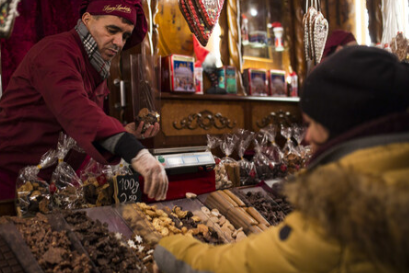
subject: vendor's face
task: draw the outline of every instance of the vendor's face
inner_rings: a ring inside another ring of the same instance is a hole
[[[328,140],[329,136],[329,131],[323,126],[319,123],[312,119],[312,118],[305,114],[303,114],[304,121],[308,124],[307,131],[305,136],[305,140],[310,143],[313,152],[314,152],[323,144]]]
[[[127,23],[121,18],[116,16],[107,15],[101,16],[93,16],[87,12],[83,15],[82,19],[87,28],[97,44],[98,50],[105,61],[109,61],[113,59],[116,55],[124,46],[127,40],[131,36],[134,26]]]

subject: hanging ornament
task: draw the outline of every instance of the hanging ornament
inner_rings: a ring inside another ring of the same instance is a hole
[[[313,32],[314,30],[313,39],[314,41],[313,46],[314,50],[313,50],[315,58],[315,62],[318,63],[320,62],[323,54],[328,34],[328,21],[326,20],[321,12],[319,12],[315,18]]]
[[[388,51],[393,53],[397,56],[400,61],[409,61],[409,42],[407,38],[409,35],[409,29],[406,23],[405,9],[403,5],[408,4],[401,1],[393,0],[382,0],[382,12],[383,24],[384,28],[382,36],[381,46]]]
[[[304,34],[304,41],[305,53],[307,62],[312,62],[317,65],[321,60],[325,46],[328,34],[329,29],[328,22],[320,11],[320,7],[319,0],[311,0],[311,2],[307,0],[306,3],[306,13],[303,18]]]
[[[14,22],[16,17],[19,15],[17,11],[17,6],[20,1],[21,0],[0,0],[0,38],[8,38],[11,34],[13,27]]]
[[[200,43],[204,46],[206,46],[212,31],[214,27],[217,23],[219,17],[225,0],[179,0],[179,6],[182,13],[188,24],[191,31],[197,38]]]

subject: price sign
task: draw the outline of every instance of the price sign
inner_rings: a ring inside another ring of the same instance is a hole
[[[114,198],[116,204],[132,202],[140,202],[142,194],[140,188],[137,173],[132,175],[126,175],[118,176],[114,177]]]

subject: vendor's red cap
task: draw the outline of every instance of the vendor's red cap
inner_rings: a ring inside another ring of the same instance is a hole
[[[83,0],[81,4],[80,11],[81,17],[86,11],[93,15],[111,15],[120,17],[125,19],[133,23],[135,27],[131,36],[126,43],[123,49],[125,50],[130,48],[142,42],[146,34],[147,30],[147,24],[142,5],[141,0]]]

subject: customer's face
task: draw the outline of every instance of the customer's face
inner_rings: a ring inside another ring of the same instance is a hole
[[[84,23],[87,27],[90,33],[96,42],[98,46],[98,50],[105,61],[109,61],[113,59],[120,50],[124,47],[125,43],[132,33],[134,26],[129,24],[125,23],[122,18],[115,16],[108,15],[100,16],[93,16],[87,12],[83,15],[82,19]]]
[[[323,126],[319,123],[312,119],[312,118],[305,114],[303,114],[304,121],[308,124],[307,131],[305,136],[305,140],[310,143],[313,152],[314,152],[323,144],[328,140],[329,136],[329,131]]]

